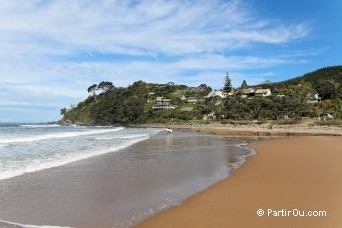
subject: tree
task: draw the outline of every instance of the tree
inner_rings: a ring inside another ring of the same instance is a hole
[[[89,86],[87,90],[88,92],[93,94],[93,96],[95,99],[96,101],[96,96],[97,84],[94,84],[90,86],[90,88]]]
[[[241,89],[247,89],[248,86],[245,80],[244,79],[241,85]]]
[[[224,103],[224,107],[226,108],[227,112],[227,116],[231,118],[238,119],[244,119],[249,117],[247,110],[247,99],[243,98],[240,96],[229,96],[225,98]]]
[[[66,108],[62,108],[60,111],[60,115],[64,115],[63,116],[67,114],[67,109]]]
[[[218,113],[221,111],[222,102],[222,98],[219,96],[212,96],[210,97],[205,99],[204,103],[206,106],[209,113],[209,111],[213,112]]]
[[[260,97],[255,97],[252,99],[247,99],[246,107],[248,111],[252,114],[252,118],[254,119],[258,119],[260,113],[265,107],[265,99]]]
[[[227,72],[225,77],[225,81],[223,89],[224,90],[228,92],[230,92],[232,90],[232,86],[230,77],[228,72]]]
[[[107,82],[103,81],[97,86],[98,91],[99,90],[102,90],[104,93],[109,90],[113,88],[114,88],[114,87],[112,82],[105,81]]]
[[[306,108],[306,105],[301,102],[298,97],[294,96],[289,96],[287,95],[283,97],[274,96],[268,97],[264,102],[265,109],[266,109],[268,113],[267,114],[273,119],[279,119],[283,117],[284,115],[288,115],[293,118],[297,118],[302,111]]]
[[[206,95],[212,91],[212,88],[211,87],[206,85],[207,84],[202,84],[197,88],[200,88],[199,96],[202,97],[206,96]]]
[[[315,87],[316,90],[322,99],[322,100],[329,99],[333,99],[335,94],[335,86],[332,82],[328,81],[320,81]]]
[[[311,99],[316,93],[316,91],[312,88],[311,83],[305,83],[300,85],[292,86],[291,85],[290,90],[288,90],[289,94],[291,94],[291,96],[297,98],[301,103],[306,104],[307,100]]]

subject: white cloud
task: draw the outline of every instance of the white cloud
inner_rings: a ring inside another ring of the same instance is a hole
[[[257,45],[287,45],[293,41],[306,37],[310,30],[304,23],[290,24],[257,15],[249,5],[241,0],[224,1],[220,0],[205,1],[201,0],[186,1],[148,0],[143,1],[127,0],[32,0],[24,1],[2,0],[0,4],[0,91],[2,104],[22,105],[35,103],[40,105],[45,103],[48,107],[52,102],[58,105],[68,105],[76,99],[80,100],[87,96],[86,90],[89,85],[103,81],[112,81],[117,86],[125,86],[137,80],[162,83],[172,81],[197,85],[203,82],[216,87],[226,71],[232,71],[239,75],[241,70],[262,69],[292,63],[291,57],[297,54],[260,56],[256,53],[240,54],[240,50],[245,52]]]
[[[293,25],[274,25],[269,21],[255,17],[240,1],[166,1],[162,0],[156,1],[143,1],[139,4],[132,1],[112,1],[104,0],[94,1],[88,0],[78,1],[72,0],[28,1],[24,3],[8,0],[3,0],[0,6],[0,18],[1,40],[14,55],[61,55],[86,50],[95,51],[104,50],[110,53],[137,54],[154,53],[178,55],[188,53],[213,52],[240,48],[252,42],[271,43],[282,43],[305,36],[308,30],[303,24]],[[6,56],[11,54],[7,51]]]

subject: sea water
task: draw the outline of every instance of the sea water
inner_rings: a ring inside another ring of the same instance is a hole
[[[148,139],[150,136],[158,133],[159,129],[129,129],[122,127],[95,126],[91,127],[70,125],[48,124],[20,124],[0,123],[0,179],[7,179],[27,173],[34,172],[50,168],[59,166],[98,155],[119,150],[131,145],[137,142]]]
[[[4,224],[8,227],[37,227],[19,224],[29,224],[77,227],[91,224],[95,227],[129,227],[161,211],[181,203],[190,196],[207,188],[220,180],[229,176],[234,169],[238,168],[253,151],[243,147],[245,141],[194,132],[175,131],[168,135],[164,129],[97,126],[88,127],[82,126],[69,126],[54,124],[0,124],[0,227]]]

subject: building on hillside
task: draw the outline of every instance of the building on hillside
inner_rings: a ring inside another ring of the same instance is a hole
[[[148,98],[146,100],[147,103],[150,103],[154,101],[154,98],[153,98],[155,94],[154,92],[149,92],[148,94]]]
[[[319,95],[318,93],[314,94],[309,93],[307,96],[306,104],[307,103],[317,103],[319,100]]]
[[[158,102],[151,108],[154,110],[163,110],[174,109],[177,107],[173,105],[172,105],[168,102]]]
[[[271,95],[271,90],[269,89],[257,89],[255,92],[255,96],[266,97]]]
[[[209,94],[204,97],[204,98],[208,98],[216,96],[220,96],[222,98],[226,98],[228,93],[222,90],[217,90],[219,91],[213,91],[209,93]]]
[[[199,100],[195,97],[188,97],[187,102],[190,103],[197,103],[198,101]]]
[[[256,89],[254,88],[249,88],[247,89],[243,89],[240,91],[244,94],[241,96],[246,95],[243,97],[248,96],[246,97],[254,96],[256,91]]]
[[[155,84],[156,87],[162,88],[166,87],[166,84]]]
[[[226,94],[228,95],[226,96],[230,96],[234,95],[234,92],[236,91],[232,90]]]

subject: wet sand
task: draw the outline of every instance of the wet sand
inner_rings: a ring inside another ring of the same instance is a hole
[[[155,216],[141,223],[138,227],[342,227],[342,137],[310,136],[297,137],[265,140],[251,147],[257,151],[256,155],[252,157],[228,179],[222,181],[209,189],[194,196],[181,205],[170,209]],[[310,211],[325,211],[327,215],[322,217],[296,216],[284,216],[298,213],[306,215]],[[268,216],[268,209],[280,211],[284,208],[283,212],[273,213]],[[257,215],[257,209],[263,209],[266,213],[262,216]]]

